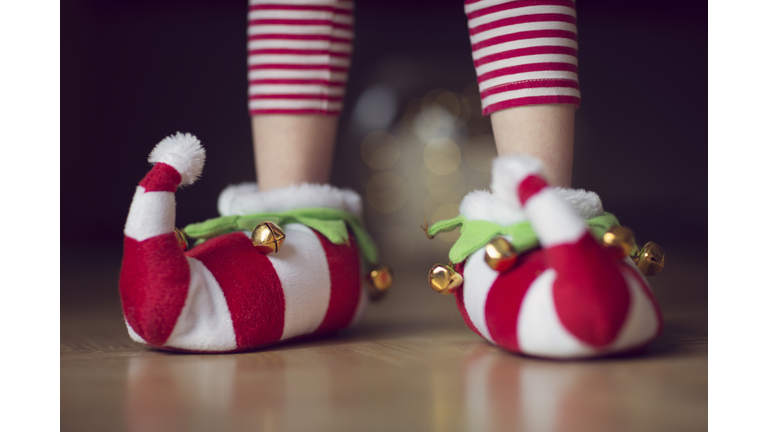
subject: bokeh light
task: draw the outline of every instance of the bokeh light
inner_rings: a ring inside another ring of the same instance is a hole
[[[403,207],[407,200],[408,196],[408,186],[404,179],[396,173],[388,172],[383,172],[377,174],[371,178],[366,188],[366,194],[368,202],[374,209],[382,213],[391,213],[396,211]]]
[[[398,225],[393,227],[385,228],[376,238],[376,242],[378,247],[380,258],[380,262],[385,263],[390,266],[398,266],[407,264],[413,258],[415,250],[415,240],[413,234],[409,231]]]
[[[462,199],[465,193],[465,179],[464,174],[459,170],[446,175],[440,175],[430,172],[426,179],[427,187],[431,197],[443,203],[458,202]]]
[[[397,98],[393,90],[386,86],[380,84],[372,86],[365,90],[358,100],[353,111],[353,119],[364,129],[382,129],[388,127],[396,113],[397,107]]]
[[[390,168],[396,163],[400,156],[400,149],[399,140],[393,135],[386,131],[375,131],[368,134],[363,140],[361,144],[361,155],[366,164],[372,168],[378,170],[384,170]]]
[[[486,134],[481,134],[473,137],[466,143],[464,150],[465,158],[470,167],[479,172],[490,172],[492,159],[497,156],[497,151],[495,141],[492,135]]]
[[[366,219],[373,229],[383,263],[395,266],[424,265],[427,259],[445,263],[450,246],[459,238],[459,230],[449,233],[438,234],[437,240],[428,241],[418,227],[425,219],[430,223],[458,216],[461,201],[470,190],[488,188],[490,177],[490,164],[496,152],[489,119],[483,116],[477,83],[467,85],[463,92],[444,89],[435,89],[402,105],[398,117],[386,128],[369,129],[361,142],[361,155],[365,163],[359,176],[366,190]]]
[[[432,223],[439,221],[453,218],[459,215],[459,203],[447,203],[438,207],[432,215]],[[460,233],[459,228],[449,233],[440,233],[435,237],[445,242],[454,243],[459,237]]]
[[[423,154],[424,158],[424,162],[427,168],[434,173],[440,175],[446,175],[455,171],[459,166],[461,162],[461,152],[457,144],[453,141],[447,138],[438,138],[429,142],[425,148]]]

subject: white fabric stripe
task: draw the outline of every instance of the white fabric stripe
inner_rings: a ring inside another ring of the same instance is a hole
[[[507,3],[511,0],[484,0],[482,1],[470,4],[465,4],[464,6],[466,15],[467,14],[489,7]],[[574,4],[575,7],[575,1]]]
[[[352,39],[353,34],[351,30],[345,29],[334,28],[330,26],[288,25],[250,25],[247,29],[247,35],[270,34],[282,34],[305,35],[332,35],[339,38]]]
[[[346,72],[342,72],[323,70],[295,70],[273,69],[260,69],[258,70],[252,70],[248,72],[248,80],[250,81],[262,79],[321,79],[325,80],[346,82],[348,75]]]
[[[519,49],[534,47],[553,46],[562,46],[577,49],[578,45],[577,41],[566,38],[535,38],[531,39],[525,39],[501,43],[474,51],[472,55],[474,61],[490,55]]]
[[[125,321],[129,335],[133,341],[144,344],[148,344],[147,343],[141,336],[136,333],[127,321],[126,319]]]
[[[315,109],[329,111],[340,111],[342,107],[342,102],[338,101],[330,101],[311,99],[263,99],[259,100],[249,100],[249,109],[253,110],[260,109]]]
[[[655,310],[650,300],[634,277],[629,273],[634,271],[635,265],[628,256],[624,261],[626,265],[620,268],[622,274],[628,286],[630,293],[630,306],[627,317],[616,339],[610,348],[610,351],[622,351],[647,342],[652,339],[658,329],[658,318]]]
[[[553,189],[546,187],[528,199],[524,206],[524,210],[532,227],[537,235],[542,246],[546,248],[555,245],[567,243],[573,243],[580,239],[587,231],[584,220],[577,214],[574,208],[559,196]]]
[[[340,86],[312,85],[276,85],[266,84],[264,85],[250,85],[248,89],[248,94],[251,95],[288,94],[324,94],[334,96],[344,96],[345,87]]]
[[[523,23],[500,27],[475,34],[470,36],[471,43],[474,44],[489,39],[500,36],[527,31],[542,30],[563,30],[572,32],[576,35],[577,29],[576,25],[570,23],[555,21],[547,21],[543,22]]]
[[[541,14],[562,14],[575,17],[576,13],[574,8],[565,6],[543,5],[539,6],[534,6],[522,7],[496,12],[471,19],[468,23],[470,29],[474,28],[481,25],[497,21],[502,19],[526,15]]]
[[[232,320],[223,291],[213,275],[201,261],[191,257],[186,257],[190,267],[190,274],[191,278],[189,288],[183,309],[165,346],[184,349],[222,351],[232,350],[237,348],[236,338]]]
[[[547,269],[538,277],[531,284],[522,302],[518,318],[518,341],[521,351],[527,354],[551,357],[585,357],[595,354],[595,350],[575,338],[561,323],[555,307],[552,289],[556,276],[555,269]]]
[[[495,103],[503,101],[516,99],[524,97],[541,96],[551,96],[560,95],[580,97],[580,91],[574,88],[560,87],[545,87],[541,88],[535,88],[514,90],[495,94],[485,97],[482,101],[483,109]]]
[[[505,75],[484,81],[479,83],[479,87],[481,92],[501,84],[532,80],[553,79],[569,79],[578,82],[578,74],[570,71],[538,71],[534,72],[529,72]]]
[[[250,0],[248,5],[270,4],[293,5],[303,5],[324,6],[328,6],[351,10],[355,2],[351,1],[318,0]]]
[[[481,334],[485,338],[493,343],[497,343],[492,338],[487,327],[486,316],[486,301],[489,292],[498,275],[498,273],[490,268],[485,262],[484,258],[486,249],[482,248],[470,255],[464,270],[463,300],[468,315],[473,324]]]
[[[267,19],[290,19],[313,20],[328,20],[336,23],[350,25],[353,23],[353,15],[333,13],[329,11],[307,10],[256,10],[248,12],[248,20]]]
[[[352,45],[349,43],[335,42],[320,40],[301,40],[279,39],[260,39],[248,41],[247,46],[248,50],[265,49],[303,49],[308,50],[312,49],[321,50],[327,50],[335,52],[348,53],[352,51]]]
[[[138,185],[128,215],[124,231],[125,235],[138,241],[142,241],[160,235],[174,232],[175,224],[175,198],[173,192],[161,191],[145,192],[145,188]]]
[[[477,75],[480,76],[488,72],[504,68],[522,65],[538,63],[566,63],[576,65],[578,64],[577,57],[569,54],[538,54],[536,55],[529,55],[499,60],[476,67]]]
[[[281,340],[296,336],[310,333],[317,329],[324,319],[330,301],[331,291],[331,284],[330,273],[325,252],[320,241],[312,230],[302,224],[288,224],[282,227],[286,234],[286,238],[278,253],[267,255],[281,282],[285,300],[285,322]]]
[[[304,65],[328,65],[348,68],[350,64],[350,59],[343,57],[332,57],[328,55],[287,55],[269,54],[267,55],[249,55],[247,61],[247,65],[268,64],[281,64]]]

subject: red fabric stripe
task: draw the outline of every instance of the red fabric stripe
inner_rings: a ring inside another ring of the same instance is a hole
[[[567,71],[576,73],[578,72],[578,68],[576,64],[556,62],[551,62],[547,63],[533,63],[497,69],[488,72],[478,77],[478,83],[483,82],[493,78],[527,72],[550,71]]]
[[[537,175],[529,175],[519,184],[517,192],[520,201],[523,206],[525,206],[526,202],[533,196],[548,186],[547,182],[544,179]]]
[[[330,6],[300,5],[270,4],[259,4],[255,5],[249,5],[249,11],[266,10],[284,10],[307,11],[319,11],[330,12],[341,15],[351,15],[352,11],[348,9],[337,8]]]
[[[481,92],[481,98],[485,99],[489,96],[505,92],[523,89],[538,88],[568,88],[579,89],[579,82],[569,79],[534,79],[503,84],[487,89]]]
[[[285,70],[326,70],[334,72],[347,72],[348,68],[339,66],[332,66],[324,64],[259,64],[255,65],[249,65],[248,70],[272,69]]]
[[[329,268],[331,283],[331,296],[326,314],[321,324],[313,334],[321,334],[336,331],[347,327],[351,322],[360,299],[361,289],[360,260],[356,243],[352,240],[347,244],[336,245],[320,234],[315,232],[324,249]]]
[[[322,115],[337,116],[341,114],[341,112],[337,110],[308,109],[252,109],[248,111],[251,116],[258,115],[310,115],[315,114]]]
[[[278,342],[282,335],[284,325],[285,301],[279,277],[267,257],[256,250],[248,239],[241,231],[216,237],[205,242],[189,251],[188,255],[201,261],[212,272],[223,292],[232,318],[238,349],[256,348]]]
[[[463,299],[463,293],[464,285],[462,285],[454,292],[455,300],[456,298],[457,307],[466,325],[474,332],[480,336],[484,337],[478,330],[475,326],[466,310]],[[461,263],[455,265],[453,269],[464,277],[464,267],[466,263],[466,260]]]
[[[473,53],[483,48],[513,41],[522,40],[541,38],[563,38],[576,41],[577,37],[576,33],[566,30],[549,29],[547,30],[536,30],[519,32],[502,35],[479,42],[472,45]]]
[[[506,26],[525,23],[540,22],[564,22],[574,24],[576,24],[576,18],[572,16],[563,14],[551,13],[549,14],[534,14],[500,19],[496,21],[471,28],[469,30],[471,36],[487,31]]]
[[[286,49],[259,49],[248,51],[248,55],[303,55],[307,56],[320,55],[326,55],[332,57],[337,57],[346,58],[350,57],[350,53],[346,52],[341,52],[326,50],[316,50]]]
[[[329,20],[296,19],[255,19],[247,21],[249,26],[270,25],[307,26],[329,26],[334,28],[351,30],[353,25],[339,23]]]
[[[521,256],[515,268],[499,275],[489,291],[485,310],[487,327],[491,336],[496,343],[509,350],[516,352],[520,351],[517,329],[518,317],[522,302],[531,284],[548,266],[546,255],[539,249]]]
[[[469,316],[466,310],[463,299],[463,286],[461,286],[454,293],[456,301],[457,307],[466,325],[474,332],[478,335],[482,337],[483,336],[474,325]]]
[[[483,109],[483,115],[488,116],[497,111],[522,106],[552,104],[570,104],[580,107],[580,98],[572,96],[555,95],[553,96],[539,96],[518,98],[492,104]]]
[[[577,50],[571,47],[563,46],[537,46],[511,50],[492,54],[491,54],[476,60],[474,62],[475,67],[477,67],[497,61],[506,59],[533,55],[550,54],[558,54],[569,55],[577,57]]]
[[[150,238],[141,242],[129,237],[124,238],[124,253],[120,277],[120,290],[123,312],[130,327],[152,346],[160,347],[167,341],[184,306],[190,283],[190,272],[189,265],[177,241],[174,232]]]
[[[564,327],[578,339],[596,348],[608,347],[615,340],[628,314],[630,303],[629,289],[619,269],[618,264],[603,247],[598,244],[588,231],[576,243],[558,245],[545,249],[549,261],[557,274],[553,287],[554,304],[558,315]]]
[[[181,182],[181,176],[175,168],[167,164],[161,162],[155,164],[153,167],[139,183],[140,186],[144,187],[146,192],[157,191],[175,192],[177,187]]]
[[[259,40],[263,39],[270,40],[307,40],[311,41],[320,40],[343,43],[351,43],[353,39],[326,35],[310,34],[286,34],[282,33],[278,34],[265,33],[265,34],[248,35],[248,40]]]
[[[558,95],[552,96],[539,96],[518,98],[492,104],[483,109],[483,115],[488,116],[497,111],[522,106],[552,104],[570,104],[580,107],[580,98],[572,96]]]
[[[338,101],[342,101],[344,96],[332,96],[321,94],[257,94],[255,95],[249,95],[249,100],[277,99],[300,100],[315,100]]]
[[[258,79],[254,80],[250,80],[248,85],[322,85],[330,87],[342,87],[347,83],[345,82],[331,81],[319,79]]]
[[[517,1],[513,1],[480,9],[467,14],[468,19],[470,20],[493,13],[525,7],[536,6],[566,6],[575,9],[575,5],[573,1],[567,0],[519,0]]]

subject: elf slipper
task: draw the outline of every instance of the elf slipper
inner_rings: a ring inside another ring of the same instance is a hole
[[[324,185],[305,184],[261,192],[255,183],[230,186],[219,196],[218,207],[222,217],[187,226],[182,230],[175,228],[175,191],[177,187],[192,184],[201,174],[206,152],[193,135],[178,133],[161,141],[150,154],[149,161],[156,164],[138,185],[126,222],[124,256],[120,279],[122,305],[129,333],[134,340],[164,350],[204,352],[229,352],[250,350],[305,336],[325,335],[353,325],[361,318],[369,297],[378,298],[392,283],[391,273],[387,268],[375,266],[377,255],[375,246],[361,223],[361,199],[355,192]],[[187,239],[197,239],[196,246],[188,248]]]
[[[620,226],[613,215],[604,211],[596,193],[582,190],[551,188],[540,175],[541,162],[528,156],[517,155],[499,157],[493,162],[491,192],[477,191],[468,194],[461,203],[459,217],[424,227],[428,237],[461,227],[461,235],[450,251],[450,265],[436,264],[430,272],[429,281],[433,289],[444,294],[455,294],[458,307],[467,325],[485,339],[512,352],[533,356],[558,359],[588,358],[635,350],[644,347],[659,335],[662,329],[662,317],[656,301],[644,276],[658,273],[664,265],[664,254],[660,247],[650,242],[638,250],[631,230]]]

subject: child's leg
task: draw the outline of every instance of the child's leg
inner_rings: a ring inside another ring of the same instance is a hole
[[[259,189],[263,191],[303,183],[328,183],[329,179],[338,120],[338,116],[304,115],[256,115],[251,118],[256,160],[256,170]]]
[[[506,155],[516,152],[534,156],[543,161],[543,176],[548,179],[551,185],[568,188],[571,186],[573,151],[574,119],[575,105],[539,105],[520,107],[494,112],[491,116],[492,125],[495,135],[497,148],[500,155]]]
[[[485,115],[490,115],[498,149],[500,155],[518,152],[535,156],[544,162],[543,173],[554,186],[570,187],[572,166],[574,112],[580,101],[577,68],[576,22],[574,4],[571,0],[536,1],[518,0],[507,1],[489,0],[466,0],[465,8],[468,18],[475,66]]]
[[[251,114],[258,181],[262,191],[302,183],[328,183],[338,119],[341,111],[352,45],[352,2],[337,0],[307,0],[298,4],[294,2],[251,0],[248,26],[249,109]]]

